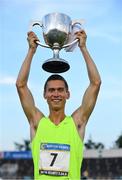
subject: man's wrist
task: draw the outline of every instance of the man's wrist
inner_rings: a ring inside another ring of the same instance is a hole
[[[32,53],[30,54],[34,55],[36,51],[36,48],[33,48],[29,47],[28,52],[28,53]]]
[[[81,51],[83,52],[87,51],[87,47],[85,46],[79,46]]]

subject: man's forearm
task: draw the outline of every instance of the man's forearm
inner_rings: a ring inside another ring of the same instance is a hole
[[[87,46],[80,48],[86,63],[88,73],[89,79],[91,83],[97,84],[101,83],[101,79],[98,71],[96,66],[89,53],[86,47]]]
[[[34,53],[32,49],[29,49],[25,59],[22,65],[17,79],[16,84],[18,87],[22,87],[26,85],[28,80],[30,70],[32,59],[34,55]]]

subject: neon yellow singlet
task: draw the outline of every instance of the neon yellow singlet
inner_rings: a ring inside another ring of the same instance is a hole
[[[35,179],[46,180],[54,179],[55,180],[67,180],[65,179],[74,180],[80,180],[80,170],[83,157],[83,143],[80,138],[73,120],[72,117],[68,116],[58,125],[55,125],[49,118],[45,117],[42,118],[39,123],[36,134],[32,142],[32,153],[34,165],[34,177]]]

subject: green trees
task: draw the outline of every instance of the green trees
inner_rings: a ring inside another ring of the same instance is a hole
[[[104,149],[104,144],[100,142],[98,143],[93,142],[91,138],[89,139],[88,140],[85,144],[85,148],[88,149]]]
[[[16,150],[23,151],[29,151],[30,149],[30,140],[24,140],[23,144],[18,143],[16,142],[14,143]]]
[[[116,147],[118,148],[122,148],[122,134],[120,135],[119,136],[115,142]]]

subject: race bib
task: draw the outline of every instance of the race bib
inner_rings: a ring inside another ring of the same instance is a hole
[[[70,155],[70,145],[64,144],[48,143],[41,143],[40,148],[40,154],[39,169],[39,173],[42,174],[48,175],[61,176],[67,176],[68,174],[69,169]]]

